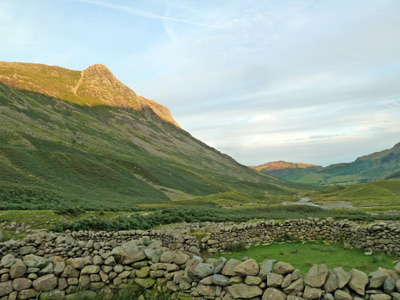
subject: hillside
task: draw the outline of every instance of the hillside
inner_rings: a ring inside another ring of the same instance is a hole
[[[335,184],[346,185],[360,183],[382,179],[400,179],[400,142],[392,148],[357,158],[354,162],[334,164],[324,168],[320,167],[312,167],[304,168],[298,167],[294,168],[290,167],[286,168],[269,170],[261,166],[257,168],[264,172],[286,180],[301,183],[325,185]]]
[[[296,181],[304,177],[314,173],[324,168],[323,167],[313,164],[299,163],[295,163],[283,161],[277,161],[273,162],[266,163],[258,166],[250,166],[250,168],[281,178],[285,180],[297,182]]]
[[[139,203],[164,203],[174,200],[187,200],[210,195],[217,200],[228,195],[232,201],[258,201],[267,202],[278,197],[293,195],[292,186],[279,179],[257,172],[239,164],[231,158],[208,146],[178,127],[170,114],[160,115],[163,106],[138,96],[138,103],[129,98],[125,102],[122,94],[137,95],[123,87],[120,95],[114,84],[108,89],[103,76],[110,77],[109,71],[92,78],[89,85],[84,79],[76,90],[70,91],[81,75],[86,78],[89,68],[81,72],[40,65],[38,69],[49,73],[58,72],[59,77],[48,77],[41,71],[37,78],[32,73],[24,74],[22,67],[15,71],[0,72],[0,207],[4,209],[17,208],[30,208],[49,209],[74,206],[89,209],[131,209]],[[112,96],[103,97],[103,95],[115,95],[115,101],[106,103],[106,99],[113,100]],[[154,108],[159,107],[158,114]],[[91,86],[86,89],[81,86]],[[96,86],[101,88],[98,92]]]

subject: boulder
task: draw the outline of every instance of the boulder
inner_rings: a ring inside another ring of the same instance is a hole
[[[10,269],[10,276],[12,279],[17,278],[24,276],[27,270],[27,268],[23,262],[19,260],[17,260],[16,263],[13,264]]]
[[[254,276],[258,275],[259,271],[259,266],[257,262],[253,259],[249,259],[241,263],[235,267],[233,271],[237,274],[244,276]]]
[[[41,269],[45,267],[49,264],[49,260],[39,256],[33,255],[27,255],[23,257],[24,264],[29,268],[37,268]]]
[[[267,286],[270,287],[280,287],[283,280],[283,276],[279,274],[272,273],[268,273],[267,276]]]
[[[397,273],[398,274],[400,275],[400,262],[398,262],[394,268],[394,269]]]
[[[151,288],[155,283],[155,280],[151,278],[135,278],[134,281],[135,283],[144,288],[147,289]]]
[[[266,280],[267,276],[267,274],[272,272],[273,270],[274,262],[275,264],[276,260],[265,260],[259,264],[260,269],[258,277],[259,276],[262,280]]]
[[[23,290],[19,292],[18,293],[18,299],[21,300],[32,299],[36,299],[37,295],[38,294],[36,290],[32,289],[25,289],[27,290]]]
[[[305,275],[304,278],[304,282],[308,285],[315,288],[322,287],[324,284],[328,274],[328,269],[326,265],[324,264],[314,264],[310,269]]]
[[[81,271],[81,275],[85,275],[96,274],[100,272],[100,266],[96,265],[88,265],[84,267]]]
[[[286,300],[287,298],[287,296],[281,291],[277,289],[273,288],[267,288],[264,293],[262,297],[262,300]]]
[[[344,291],[340,290],[336,290],[334,294],[334,296],[335,300],[352,300],[353,298],[350,294]]]
[[[174,263],[178,265],[181,265],[186,263],[189,258],[189,256],[188,255],[181,252],[169,251],[165,251],[165,252],[161,254],[160,259],[161,262],[166,263]]]
[[[300,278],[295,281],[292,282],[288,287],[284,289],[285,294],[292,295],[296,295],[300,292],[302,292],[304,288],[304,283],[302,278]]]
[[[8,254],[3,257],[2,256],[1,262],[0,264],[5,268],[9,268],[14,264],[16,260],[14,256],[12,254]]]
[[[9,294],[13,291],[12,281],[8,281],[4,282],[1,282],[0,285],[0,297],[5,296]]]
[[[213,264],[205,263],[200,263],[198,264],[197,264],[194,270],[194,274],[196,278],[202,279],[215,273],[214,272],[215,267]]]
[[[294,267],[290,264],[285,262],[279,262],[275,264],[273,272],[277,274],[285,275],[294,271]]]
[[[262,291],[259,287],[255,286],[249,286],[245,284],[241,283],[242,284],[234,284],[230,286],[227,287],[228,290],[235,299],[239,298],[244,299],[248,299],[256,297],[262,295]]]
[[[352,269],[350,272],[351,277],[349,282],[348,284],[350,288],[358,294],[360,295],[364,295],[365,293],[365,288],[369,281],[368,276],[363,272],[356,269]]]
[[[235,267],[239,265],[241,262],[240,260],[234,259],[229,259],[223,268],[222,271],[223,276],[224,275],[231,276],[235,276],[237,275],[235,271],[234,272]]]
[[[387,277],[384,282],[383,289],[384,292],[388,294],[394,293],[396,285],[396,280],[392,277]]]
[[[246,276],[245,281],[246,284],[251,286],[255,285],[258,286],[262,281],[263,280],[259,277],[255,276]]]
[[[370,296],[370,300],[390,300],[393,298],[389,295],[381,294],[375,294]]]
[[[380,288],[383,284],[385,280],[389,275],[385,272],[382,270],[376,270],[378,271],[371,272],[368,277],[369,277],[369,283],[368,288],[371,289],[376,289]]]
[[[49,274],[40,277],[37,279],[33,281],[33,287],[34,287],[36,291],[42,292],[45,291],[49,291],[54,290],[57,286],[58,281],[54,274]]]
[[[25,289],[29,289],[32,285],[32,281],[30,279],[24,278],[16,278],[18,279],[14,279],[12,286],[15,291],[21,291]]]
[[[339,268],[334,268],[333,271],[336,275],[338,279],[339,288],[341,289],[342,288],[348,283],[351,277],[351,274],[345,271],[344,271],[342,267],[337,267]]]
[[[215,297],[216,295],[216,286],[212,285],[207,285],[199,284],[196,289],[199,294],[203,296],[210,297]]]
[[[306,299],[320,299],[322,295],[322,290],[318,288],[315,288],[310,286],[306,286],[304,290],[303,297]]]
[[[337,275],[331,270],[329,270],[328,273],[326,280],[323,286],[323,288],[326,292],[330,293],[334,291],[339,288],[339,281]]]
[[[213,284],[220,286],[228,286],[230,278],[226,276],[218,274],[214,274],[212,277]]]

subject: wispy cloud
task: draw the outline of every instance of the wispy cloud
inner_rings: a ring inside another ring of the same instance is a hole
[[[112,9],[139,16],[152,19],[157,19],[167,21],[171,21],[179,23],[183,23],[202,27],[209,28],[219,28],[219,26],[197,22],[185,19],[178,18],[161,15],[151,12],[143,10],[138,9],[130,6],[123,5],[111,3],[98,0],[76,0],[79,2],[85,3],[100,7]]]

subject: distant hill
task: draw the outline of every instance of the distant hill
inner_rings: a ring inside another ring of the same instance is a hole
[[[179,127],[167,108],[151,100],[138,96],[134,92],[117,80],[105,66],[95,65],[83,71],[74,71],[54,66],[2,62],[0,69],[0,209],[51,209],[63,207],[80,207],[86,209],[109,209],[120,210],[134,208],[137,204],[162,203],[185,199],[189,201],[201,197],[210,197],[215,200],[228,198],[232,201],[243,202],[259,201],[266,202],[295,193],[294,185],[277,178],[250,169],[238,163],[230,157],[196,139]]]
[[[272,175],[289,181],[296,181],[301,178],[311,173],[314,173],[324,168],[315,164],[297,163],[287,162],[282,160],[280,161],[276,161],[267,163],[257,166],[250,166],[250,168],[260,171],[264,173]]]
[[[317,184],[323,185],[336,184],[346,185],[365,182],[382,179],[400,179],[400,142],[392,148],[357,158],[354,162],[334,164],[324,168],[312,166],[304,169],[298,167],[294,168],[289,167],[284,169],[270,171],[264,168],[260,168],[262,172],[270,174],[286,180],[300,183]]]

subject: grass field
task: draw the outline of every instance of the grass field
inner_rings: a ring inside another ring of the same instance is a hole
[[[374,254],[370,256],[364,255],[365,250],[357,249],[344,249],[343,245],[339,244],[325,244],[322,242],[275,242],[267,246],[254,246],[246,250],[234,253],[219,254],[218,257],[223,256],[228,259],[232,258],[241,259],[246,256],[255,259],[258,263],[266,259],[274,259],[278,261],[284,261],[289,263],[300,270],[303,274],[309,270],[312,265],[310,262],[317,264],[326,264],[330,269],[341,266],[347,271],[353,268],[361,270],[367,273],[374,271],[381,267],[393,270],[394,264],[399,258],[380,254]]]

